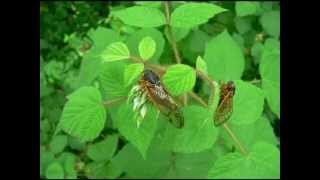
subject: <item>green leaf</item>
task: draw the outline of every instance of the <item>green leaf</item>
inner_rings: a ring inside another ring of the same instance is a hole
[[[80,71],[77,84],[77,87],[79,87],[91,85],[92,81],[98,76],[99,72],[97,70],[101,64],[101,58],[96,55],[93,51],[88,51],[90,52],[85,53],[82,60],[81,64]]]
[[[274,38],[269,38],[265,40],[264,45],[266,50],[269,51],[280,51],[280,44],[279,40],[278,40]]]
[[[129,144],[123,147],[121,150],[112,161],[128,175],[127,178],[141,178],[145,179],[154,178],[158,179],[175,178],[199,178],[207,176],[208,169],[213,165],[214,158],[211,150],[188,154],[173,153],[169,151],[165,151],[161,149],[160,145],[154,140],[152,144],[148,151],[147,158],[143,159],[139,153],[133,146]],[[135,162],[134,167],[131,162]]]
[[[137,114],[140,112],[133,112],[133,107],[130,106],[126,104],[123,104],[119,109],[118,111],[117,126],[122,135],[136,147],[140,152],[144,158],[146,157],[146,153],[152,139],[153,138],[156,127],[157,122],[158,114],[157,110],[152,106],[151,105],[147,105],[147,112],[140,127],[138,128],[136,124],[137,118],[142,118]]]
[[[100,162],[95,162],[89,163],[86,167],[86,176],[91,179],[114,179],[118,177],[122,173],[121,169],[120,169],[115,166],[110,162],[104,161]]]
[[[280,117],[280,84],[276,82],[272,81],[267,80],[269,79],[265,79],[263,80],[262,81],[262,87],[266,95],[267,100],[270,107],[272,111],[276,114],[279,119]]]
[[[264,95],[263,91],[259,88],[249,83],[245,82],[241,80],[237,80],[236,82],[235,80],[235,95],[233,101],[233,112],[231,116],[229,121],[233,124],[240,125],[245,124],[249,124],[253,123],[260,117],[263,110],[264,100]]]
[[[209,170],[211,166],[212,167],[216,159],[213,155],[213,151],[211,149],[209,150],[203,151],[196,153],[187,153],[189,154],[182,153],[172,157],[173,158],[175,158],[175,163],[176,169],[172,168],[173,172],[172,174],[177,178],[181,179],[182,178],[186,178],[204,179],[205,175],[206,177]],[[173,176],[171,175],[167,175],[167,178],[171,178]]]
[[[47,169],[48,165],[54,161],[55,160],[54,153],[53,153],[50,151],[46,151],[42,150],[40,153],[40,162],[41,170],[40,174],[44,174],[46,169]]]
[[[50,110],[48,116],[48,118],[50,121],[55,123],[59,121],[60,117],[61,117],[62,111],[61,107],[56,107],[51,109]],[[58,103],[57,101],[54,102]]]
[[[160,57],[163,51],[163,50],[165,43],[164,37],[160,31],[154,28],[144,28],[138,31],[137,31],[131,35],[130,35],[126,41],[126,43],[128,46],[130,50],[132,56],[139,56],[139,42],[141,42],[144,37],[149,36],[155,41],[156,45],[156,49],[154,55],[148,60],[155,63]]]
[[[181,44],[182,56],[191,62],[191,64],[195,64],[196,59],[199,55],[204,53],[206,43],[208,43],[210,39],[210,36],[205,32],[201,30],[192,30],[189,36],[182,41],[181,41],[179,45]]]
[[[52,60],[46,64],[44,68],[44,72],[45,72],[48,78],[48,82],[50,83],[54,83],[52,82],[57,81],[62,80],[63,76],[63,74],[64,64],[62,62],[54,60]]]
[[[77,172],[75,168],[75,164],[77,159],[77,156],[69,152],[64,152],[57,158],[57,162],[64,168],[64,177],[67,179],[76,179],[77,177]]]
[[[41,120],[40,123],[40,130],[46,133],[48,133],[51,129],[51,125],[49,121],[50,120],[45,119],[43,120]]]
[[[59,127],[71,135],[77,137],[82,141],[90,141],[96,138],[100,133],[104,127],[106,119],[106,112],[102,102],[101,95],[99,91],[95,88],[91,87],[82,87],[76,91],[68,96],[68,101],[64,107],[61,119],[59,123],[58,128],[59,130]]]
[[[265,50],[263,53],[259,69],[262,79],[262,88],[265,92],[268,103],[272,111],[279,117],[280,117],[280,51],[276,49],[277,50],[269,50],[271,51]]]
[[[114,12],[114,16],[119,18],[126,24],[134,26],[143,27],[157,27],[165,24],[166,23],[164,14],[158,9],[150,7],[144,6],[135,6]]]
[[[185,118],[186,125],[175,138],[175,143],[174,150],[175,152],[190,153],[199,152],[211,148],[217,139],[218,135],[218,130],[213,124],[213,113],[211,113],[206,109],[199,106],[188,106],[183,109],[183,113]]]
[[[207,62],[209,75],[216,80],[224,80],[226,81],[231,80],[235,80],[240,79],[244,69],[245,62],[242,50],[240,48],[236,42],[232,39],[226,30],[215,37],[207,44],[205,52],[204,59]]]
[[[170,23],[173,27],[190,28],[194,27],[201,24],[206,23],[209,19],[222,12],[226,11],[226,9],[220,7],[213,4],[205,3],[185,3],[174,10],[171,16],[171,21]]]
[[[224,156],[220,158],[215,162],[214,166],[210,169],[208,174],[208,178],[221,179],[226,178],[237,179],[241,179],[245,178],[256,179],[264,178],[269,179],[280,178],[280,153],[278,149],[272,145],[265,143],[260,142],[256,143],[247,157],[242,155],[239,153],[231,153]]]
[[[196,69],[203,72],[205,74],[207,74],[207,65],[205,61],[200,57],[202,56],[198,56],[196,62]]]
[[[157,131],[156,131],[154,140],[152,141],[156,142],[157,146],[159,146],[158,148],[162,150],[162,151],[166,151],[173,152],[174,147],[175,143],[175,140],[178,134],[182,132],[183,128],[182,129],[178,129],[174,127],[166,116],[162,114],[160,114],[157,127]]]
[[[187,65],[180,64],[176,64],[169,67],[166,72],[162,78],[163,82],[165,86],[172,95],[175,96],[180,95],[189,91],[194,87],[196,79],[196,73],[193,69],[193,68]]]
[[[272,11],[273,7],[275,2],[270,2],[266,1],[264,2],[260,2],[260,5],[257,10],[257,15],[262,16],[260,15],[264,15],[262,14],[266,12]]]
[[[110,160],[112,157],[117,147],[118,141],[118,136],[114,135],[109,135],[111,136],[108,136],[103,140],[94,144],[90,145],[87,152],[88,157],[94,161],[101,161]]]
[[[244,42],[245,44],[245,39],[239,34],[237,33],[233,33],[232,37],[234,40],[239,46],[243,51],[245,49],[245,45]]]
[[[264,50],[264,45],[262,43],[258,42],[259,43],[255,43],[252,47],[251,50],[251,54],[255,59],[256,64],[258,64],[260,61],[261,56]]]
[[[260,19],[260,22],[264,30],[270,35],[276,38],[278,38],[280,34],[280,12],[278,11],[272,11],[264,13]]]
[[[77,158],[74,154],[68,153],[67,153],[65,158],[64,159],[63,165],[64,165],[66,179],[76,179],[77,177],[77,172],[75,168]]]
[[[76,150],[80,151],[84,149],[85,147],[85,143],[80,141],[79,139],[71,136],[69,136],[68,139],[68,144],[70,148]]]
[[[76,87],[88,86],[92,84],[93,80],[98,77],[101,63],[102,61],[101,54],[110,44],[121,40],[120,37],[119,33],[116,32],[110,29],[101,27],[98,27],[97,29],[88,33],[89,37],[93,40],[93,44],[92,48],[87,51],[84,55],[82,59],[79,76],[76,85]]]
[[[139,46],[139,53],[141,58],[146,61],[147,60],[149,60],[154,54],[156,50],[156,44],[154,40],[149,36],[148,36],[144,38],[140,41]]]
[[[63,135],[57,135],[59,136],[54,136],[50,143],[50,150],[55,154],[62,152],[65,147],[66,147],[67,143],[67,136]]]
[[[240,34],[244,34],[252,29],[251,25],[251,21],[250,23],[249,19],[244,18],[236,17],[234,20],[236,28],[237,28],[237,30]]]
[[[250,150],[255,143],[261,141],[268,143],[269,143],[275,146],[279,144],[279,143],[272,127],[269,120],[263,116],[261,116],[256,122],[251,124],[245,125],[239,125],[229,124],[230,127],[241,143],[246,149]],[[222,138],[223,136],[225,142],[229,142],[233,144],[234,144],[233,140],[231,139],[229,135],[226,131],[222,131]]]
[[[205,47],[206,43],[210,40],[210,34],[209,36],[206,32],[199,30],[194,30],[190,36],[190,41],[188,42],[189,50],[196,53],[201,54],[204,52]]]
[[[128,86],[134,83],[140,76],[144,68],[144,64],[140,63],[133,63],[135,64],[130,64],[125,67],[124,76],[124,82],[126,86]]]
[[[128,59],[130,55],[129,49],[128,49],[127,45],[121,42],[115,42],[108,46],[105,51],[102,52],[101,57],[104,62],[116,61],[121,60]]]
[[[146,158],[143,158],[141,154],[135,147],[130,144],[126,144],[112,160],[112,161],[118,168],[122,169],[128,174],[130,178],[161,178],[161,175],[162,177],[164,173],[166,173],[170,156],[170,152],[164,151],[159,150],[158,148],[150,147],[146,156]],[[131,163],[134,162],[134,165]]]
[[[112,43],[122,40],[120,38],[120,34],[110,29],[101,27],[98,27],[97,29],[88,33],[93,42],[93,44],[92,48],[87,51],[84,55],[82,59],[79,76],[78,79],[77,83],[77,87],[87,86],[91,84],[94,79],[98,77],[99,73],[99,68],[101,64],[102,60],[100,56],[100,55],[106,47]]]
[[[53,89],[49,87],[48,88],[48,83],[45,77],[45,73],[42,71],[40,71],[40,98],[42,98],[49,95],[51,92],[52,94]]]
[[[182,28],[172,27],[171,30],[172,28],[172,33],[173,33],[175,37],[175,41],[178,42],[183,39],[189,34],[190,30],[190,28]],[[164,33],[170,43],[172,43],[171,36],[169,35],[169,31],[168,27],[165,27],[165,29]]]
[[[236,2],[235,8],[237,16],[245,16],[255,14],[259,5],[259,2]]]
[[[122,96],[126,96],[129,92],[129,88],[125,86],[124,77],[125,63],[121,61],[115,61],[117,62],[113,62],[102,64],[101,69],[99,77],[100,83],[103,90],[108,98],[109,99],[116,97]]]
[[[64,171],[62,167],[59,163],[55,162],[51,164],[50,164],[47,169],[46,172],[46,178],[49,179],[63,179],[64,177]]]
[[[120,34],[112,29],[106,28],[100,26],[95,30],[90,31],[89,30],[88,35],[93,42],[93,44],[92,48],[88,51],[87,52],[93,51],[97,55],[103,51],[106,47],[112,43],[116,42],[121,40]]]

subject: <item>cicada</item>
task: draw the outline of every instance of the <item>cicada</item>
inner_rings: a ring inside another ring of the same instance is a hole
[[[227,121],[230,117],[233,111],[233,98],[235,94],[235,85],[233,81],[229,81],[226,83],[225,84],[222,80],[221,84],[220,93],[220,97],[217,109],[216,110],[214,116],[214,122],[215,126],[218,126],[222,124]]]
[[[181,129],[184,125],[184,120],[182,114],[182,113],[179,109],[177,104],[173,99],[172,97],[165,88],[161,84],[159,76],[152,71],[148,69],[145,70],[144,70],[140,79],[138,82],[138,86],[134,86],[133,90],[137,92],[141,98],[136,98],[134,99],[138,102],[136,103],[134,102],[134,109],[136,109],[135,107],[142,107],[141,111],[139,111],[143,113],[140,115],[144,116],[146,110],[142,109],[146,106],[143,106],[144,103],[149,100],[158,110],[162,112],[169,117],[170,122],[176,127]]]

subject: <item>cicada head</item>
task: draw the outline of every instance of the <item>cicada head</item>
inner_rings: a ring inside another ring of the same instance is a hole
[[[160,81],[159,77],[152,71],[147,69],[145,70],[144,70],[143,74],[143,78],[144,80],[149,82],[150,83],[154,85],[160,86]]]

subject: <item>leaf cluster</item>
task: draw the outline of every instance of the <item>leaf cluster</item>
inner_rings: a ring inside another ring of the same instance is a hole
[[[41,2],[40,7],[41,20],[40,40],[40,176],[47,179],[76,178],[203,178],[280,178],[280,135],[275,131],[280,122],[280,17],[279,2],[179,2],[140,2]],[[126,100],[130,93],[130,89],[135,86],[144,69],[151,69],[159,74],[161,83],[178,103],[185,120],[184,128],[178,129],[168,122],[168,117],[158,111],[152,103],[148,103],[146,114],[137,128],[138,115]],[[214,127],[213,117],[219,101],[219,81],[231,81],[235,82],[236,90],[233,102],[233,112],[227,124],[246,151],[244,155],[237,145],[224,126]]]

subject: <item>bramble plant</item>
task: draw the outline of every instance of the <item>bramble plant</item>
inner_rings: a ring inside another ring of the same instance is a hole
[[[141,1],[132,3],[126,2],[108,4],[83,2],[47,3],[41,4],[41,30],[40,83],[41,98],[40,107],[40,176],[48,178],[212,178],[280,178],[280,137],[277,130],[280,120],[280,2],[147,2]],[[69,12],[75,15],[67,21],[73,22],[76,27],[65,27],[49,25],[49,20],[67,17]],[[63,40],[53,32],[51,26],[58,28],[66,28]],[[88,12],[93,12],[92,18],[79,16]],[[50,7],[56,10],[50,13]],[[104,14],[106,8],[110,13]]]

